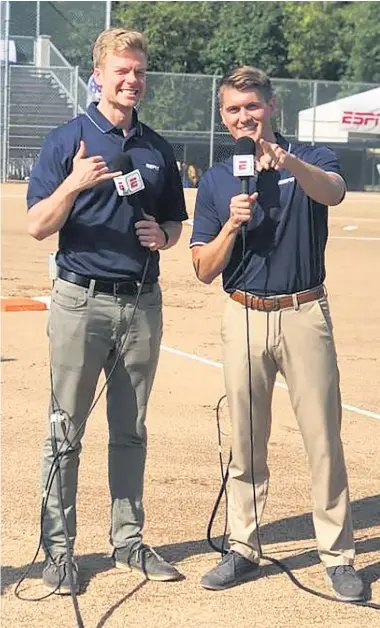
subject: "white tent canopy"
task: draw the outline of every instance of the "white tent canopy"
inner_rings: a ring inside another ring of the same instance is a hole
[[[333,142],[348,142],[349,138],[354,137],[358,134],[367,136],[380,135],[380,87],[376,88],[321,105],[300,111],[298,115],[298,141]]]

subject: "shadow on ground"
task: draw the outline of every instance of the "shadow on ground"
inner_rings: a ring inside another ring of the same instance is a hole
[[[314,532],[311,513],[287,518],[263,525],[261,529],[261,541],[263,545],[293,541],[310,540],[314,541]],[[356,531],[380,526],[380,494],[362,499],[352,503],[353,520],[356,533],[356,554],[376,552],[380,552],[380,537],[370,538],[360,537]],[[191,557],[203,555],[213,551],[205,538],[161,546],[156,548],[166,560],[176,563]],[[82,583],[81,592],[85,591],[92,577],[99,573],[103,573],[113,568],[111,557],[101,553],[95,553],[78,557],[80,577]],[[320,561],[317,551],[313,549],[292,555],[282,559],[286,566],[292,571],[316,565]],[[1,589],[2,594],[21,579],[27,569],[26,565],[22,567],[3,566],[2,570]],[[368,588],[380,578],[380,561],[359,570]],[[40,561],[33,565],[26,578],[41,579],[42,562]],[[269,576],[281,572],[281,568],[273,563],[262,568],[264,575]],[[213,538],[214,543],[220,547],[222,543],[222,537]],[[124,601],[124,597],[114,608],[109,610],[110,614]],[[126,599],[135,593],[135,589],[127,594]],[[136,591],[141,588],[143,582],[136,587]],[[104,626],[104,622],[98,624],[97,628]]]

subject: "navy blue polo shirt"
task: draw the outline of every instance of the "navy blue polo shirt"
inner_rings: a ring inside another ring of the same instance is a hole
[[[84,140],[87,149],[86,157],[101,155],[110,169],[116,156],[122,151],[130,153],[135,170],[139,169],[146,187],[144,193],[145,211],[155,217],[159,224],[169,220],[180,222],[188,218],[180,176],[171,147],[164,139],[147,126],[139,122],[135,111],[131,128],[126,136],[99,112],[95,103],[91,103],[86,112],[50,132],[45,141],[38,159],[32,170],[27,195],[28,209],[39,201],[50,196],[71,172],[73,159],[79,147],[80,141]],[[56,260],[59,267],[89,277],[110,279],[140,280],[148,249],[141,246],[135,232],[133,208],[127,197],[119,197],[113,181],[109,180],[83,191],[78,195],[66,222],[59,232],[59,248]],[[153,252],[146,280],[154,283],[159,275],[159,252]]]
[[[325,276],[324,254],[328,233],[328,207],[309,199],[292,174],[286,171],[260,171],[256,180],[251,179],[249,193],[258,192],[258,198],[254,210],[253,218],[246,225],[246,249],[244,264],[242,259],[243,245],[241,233],[237,236],[230,261],[222,273],[224,291],[244,290],[260,296],[288,294],[313,288],[323,283]],[[241,193],[240,179],[233,176],[232,157],[225,161],[214,165],[201,178],[196,201],[193,230],[190,246],[204,245],[213,240],[218,234],[230,215],[230,198]],[[329,148],[298,143],[290,144],[278,134],[276,140],[278,144],[304,161],[327,171],[343,175],[336,156]]]

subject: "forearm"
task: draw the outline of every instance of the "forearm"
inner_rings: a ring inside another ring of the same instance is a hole
[[[214,240],[207,244],[199,246],[195,246],[192,251],[193,257],[193,264],[198,278],[205,284],[211,284],[214,279],[221,273],[230,261],[236,238],[239,229],[231,225],[230,221],[228,221]]]
[[[168,239],[167,243],[159,250],[165,250],[169,249],[174,246],[178,242],[182,232],[182,223],[173,221],[167,221],[160,224],[160,227],[167,233]]]
[[[313,165],[307,163],[299,159],[290,153],[286,162],[286,168],[290,173],[294,175],[304,192],[314,200],[324,205],[331,206],[337,205],[342,201],[345,190],[345,185],[342,178],[334,173],[329,173]]]
[[[79,190],[75,190],[71,184],[69,176],[54,192],[51,196],[40,201],[30,208],[28,212],[28,233],[38,240],[42,240],[59,231],[65,223],[75,201],[79,193]]]

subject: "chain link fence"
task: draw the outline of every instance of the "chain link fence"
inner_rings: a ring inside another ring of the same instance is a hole
[[[86,79],[91,71],[91,52],[94,41],[98,34],[111,23],[111,2],[102,0],[51,2],[47,0],[39,1],[34,0],[22,1],[9,1],[9,36],[15,43],[16,47],[17,63],[24,65],[30,57],[33,46],[33,41],[41,35],[49,35],[56,48],[69,58],[71,65],[78,65],[83,73],[82,78]]]
[[[277,104],[274,122],[276,129],[292,141],[303,141],[314,144],[322,143],[332,148],[338,155],[342,163],[350,189],[380,189],[380,178],[377,166],[380,162],[380,87],[372,84],[346,83],[280,79],[272,79]],[[182,164],[184,181],[188,165],[195,167],[199,174],[212,164],[227,158],[233,151],[233,141],[224,127],[220,116],[218,97],[219,76],[208,76],[148,73],[148,89],[139,111],[140,119],[150,125],[172,143],[177,160]],[[344,114],[353,111],[368,111],[368,117],[361,119],[361,124],[344,125]],[[378,114],[371,114],[376,97],[379,104]]]
[[[30,169],[49,130],[84,111],[91,96],[88,92],[87,82],[91,74],[91,50],[97,34],[110,24],[111,2],[33,2],[2,2],[0,40],[10,44],[3,47],[1,66],[1,180],[22,179],[28,176]],[[273,83],[277,104],[274,126],[292,142],[299,140],[317,144],[322,143],[333,148],[341,159],[350,189],[380,189],[380,85],[280,79],[274,78]],[[171,143],[182,170],[184,184],[192,186],[199,175],[212,164],[229,156],[233,150],[233,142],[221,121],[217,94],[220,77],[188,74],[148,73],[146,95],[139,109],[140,119],[151,126]],[[84,35],[75,25],[84,21],[87,27]],[[357,113],[368,115],[358,119]],[[64,54],[63,49],[70,58],[70,64]]]

